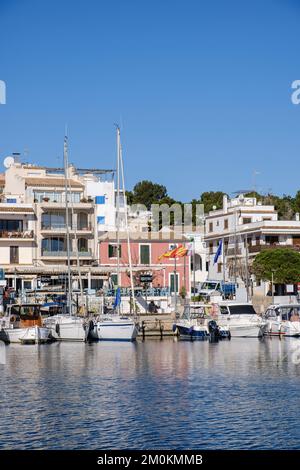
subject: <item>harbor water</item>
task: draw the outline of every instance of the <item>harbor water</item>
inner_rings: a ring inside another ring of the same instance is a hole
[[[300,370],[299,357],[300,339],[268,339],[234,339],[217,343],[168,340],[150,340],[127,343],[108,342],[84,344],[66,343],[34,346],[6,345],[6,365],[0,365],[1,412],[0,449],[229,449],[299,449],[300,431],[299,409],[300,405]]]

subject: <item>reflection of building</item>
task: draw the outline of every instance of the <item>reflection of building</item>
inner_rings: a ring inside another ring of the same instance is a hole
[[[209,263],[209,279],[223,279],[224,273],[227,280],[241,279],[245,281],[249,266],[256,255],[262,250],[278,247],[290,247],[300,252],[300,227],[299,214],[296,214],[296,220],[278,220],[278,215],[273,205],[263,205],[254,198],[245,197],[241,194],[237,197],[228,201],[226,196],[223,197],[223,209],[210,211],[206,217],[205,234]],[[219,257],[218,261],[214,264],[214,257],[220,240],[223,241],[225,268],[223,273],[223,255]]]
[[[134,233],[135,237],[131,239],[131,257],[135,280],[135,285],[139,284],[139,274],[144,273],[150,273],[154,276],[150,287],[163,288],[170,288],[172,293],[175,289],[175,264],[174,259],[158,259],[160,255],[169,250],[176,245],[183,244],[187,241],[181,237],[166,239],[161,237],[161,233],[147,232],[149,233],[140,232],[142,233]],[[116,272],[117,264],[117,242],[115,233],[107,233],[100,236],[99,243],[99,259],[101,266],[108,267],[112,273],[112,280],[117,284],[117,276]],[[190,256],[180,258],[176,260],[177,293],[184,287],[189,291],[190,281]],[[126,233],[120,232],[120,255],[121,283],[122,287],[130,287],[130,281],[128,267],[128,251],[127,246]]]
[[[1,196],[0,211],[0,243],[1,265],[5,270],[9,285],[19,288],[34,288],[40,276],[52,275],[54,284],[60,273],[66,271],[67,259],[65,192],[65,180],[62,168],[49,168],[19,163],[12,161],[0,179]],[[77,169],[70,165],[68,177],[69,211],[68,222],[71,244],[70,255],[74,279],[78,278],[78,263],[81,267],[85,287],[101,287],[103,275],[98,265],[98,231],[108,229],[114,222],[114,190],[113,171]]]

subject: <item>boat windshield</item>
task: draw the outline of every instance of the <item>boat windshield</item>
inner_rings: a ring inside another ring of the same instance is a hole
[[[212,306],[208,305],[204,305],[200,306],[185,306],[183,314],[183,318],[195,319],[196,318],[203,318],[211,315]]]
[[[278,316],[279,315],[283,321],[299,321],[300,317],[300,305],[298,306],[291,306],[279,307],[275,309]]]
[[[17,306],[12,306],[11,310],[11,314],[16,316],[17,320],[19,318],[22,320],[34,320],[39,319],[40,313],[40,307],[37,305],[19,305]]]
[[[206,290],[216,290],[218,288],[219,284],[220,283],[214,282],[204,282],[201,287],[201,289]]]
[[[256,313],[252,305],[246,304],[241,304],[239,305],[228,305],[228,310],[229,308],[230,315],[256,315]]]

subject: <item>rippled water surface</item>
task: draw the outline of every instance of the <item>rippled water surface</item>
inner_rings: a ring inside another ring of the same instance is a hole
[[[300,367],[296,348],[300,344],[300,340],[286,339],[281,341],[276,338],[263,340],[249,339],[234,339],[216,344],[205,342],[179,342],[171,340],[130,343],[58,344],[31,346],[10,345],[6,347],[6,365],[0,365],[1,400],[0,405],[0,448],[73,449],[145,449],[150,448],[201,449],[295,449],[300,447]]]

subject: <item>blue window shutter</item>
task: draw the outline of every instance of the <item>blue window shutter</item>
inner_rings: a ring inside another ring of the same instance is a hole
[[[95,203],[98,204],[105,204],[105,196],[96,196],[95,199]]]
[[[17,201],[17,200],[13,198],[10,198],[6,199],[6,202],[9,203],[16,203]]]
[[[101,224],[101,225],[105,224],[105,216],[97,216],[97,224]]]

